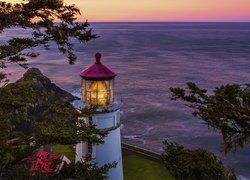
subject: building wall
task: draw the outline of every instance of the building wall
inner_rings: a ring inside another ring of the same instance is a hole
[[[104,140],[104,143],[102,144],[97,145],[93,144],[92,153],[92,157],[96,159],[98,166],[101,166],[108,163],[116,162],[117,166],[114,168],[110,169],[108,173],[109,179],[110,180],[123,180],[122,154],[121,149],[121,145],[120,124],[120,110],[115,110],[117,111],[107,113],[97,114],[93,116],[92,115],[92,120],[93,124],[95,124],[98,129],[105,129],[110,131]],[[76,146],[76,162],[83,158],[87,154],[88,150],[88,145],[85,141],[85,143],[78,143]]]
[[[111,129],[109,133],[105,139],[104,140],[104,144],[101,144],[97,146],[96,145],[95,152],[97,164],[101,166],[107,163],[117,162],[117,164],[116,168],[111,168],[108,174],[110,180],[123,180],[123,173],[122,160],[121,145],[120,124],[120,110],[116,110],[118,111],[102,114],[98,114],[93,117],[93,122],[98,126],[96,127],[100,129],[104,129],[108,128]]]
[[[87,148],[88,150],[87,146],[87,143],[80,142],[82,143],[78,143],[76,146],[76,149],[75,162],[77,162],[81,160],[81,159],[84,160],[84,156],[85,157],[87,153]]]

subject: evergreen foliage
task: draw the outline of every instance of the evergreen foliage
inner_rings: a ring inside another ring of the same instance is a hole
[[[77,58],[74,52],[74,46],[71,40],[75,39],[82,43],[86,42],[98,37],[93,34],[88,22],[82,23],[76,22],[76,15],[80,14],[79,9],[74,5],[68,5],[64,4],[63,0],[23,0],[22,2],[14,4],[0,1],[0,34],[11,28],[20,28],[31,31],[30,37],[14,37],[6,42],[0,44],[0,85],[0,172],[0,179],[87,179],[106,179],[108,170],[115,167],[115,163],[107,164],[99,168],[90,157],[76,164],[72,163],[67,169],[63,169],[59,174],[52,174],[31,173],[29,170],[30,157],[35,150],[48,143],[53,144],[74,144],[78,142],[87,140],[96,143],[103,143],[103,138],[107,135],[106,131],[99,130],[93,125],[90,126],[81,121],[76,120],[78,116],[82,116],[82,114],[73,108],[68,102],[74,99],[70,94],[51,83],[49,79],[42,75],[38,69],[30,69],[18,82],[9,85],[7,75],[3,70],[12,64],[16,64],[24,68],[28,68],[28,59],[38,56],[40,54],[30,51],[35,47],[42,46],[49,51],[49,42],[56,43],[60,52],[67,55],[69,64],[74,64]]]
[[[96,129],[94,125],[88,125],[82,121],[78,121],[78,117],[83,116],[78,112],[70,105],[68,105],[63,102],[58,101],[54,104],[50,105],[48,109],[44,113],[44,120],[41,122],[34,122],[34,128],[33,135],[37,143],[41,145],[48,144],[62,144],[66,145],[71,144],[76,144],[82,141],[89,141],[96,144],[103,143],[103,139],[107,134],[107,132],[102,130]]]
[[[67,55],[70,64],[74,64],[77,58],[73,52],[74,48],[72,41],[73,38],[81,42],[87,42],[94,38],[98,37],[92,33],[92,29],[89,29],[89,22],[81,23],[75,22],[76,18],[76,15],[80,14],[80,10],[74,5],[65,5],[63,0],[24,0],[23,2],[14,4],[1,1],[0,4],[0,33],[8,29],[17,27],[25,29],[29,29],[33,31],[31,37],[14,37],[5,43],[0,45],[0,68],[2,69],[6,68],[10,64],[17,64],[24,68],[28,68],[27,58],[36,57],[38,53],[23,51],[31,48],[42,45],[48,50],[48,42],[55,42],[57,45],[60,52]],[[7,76],[2,70],[0,73],[0,83],[5,86],[8,82]],[[58,20],[58,24],[54,22]]]
[[[89,156],[85,161],[74,164],[74,162],[66,169],[64,169],[58,174],[51,176],[51,174],[29,173],[29,158],[35,150],[39,149],[42,145],[49,144],[75,144],[79,142],[87,140],[97,144],[102,143],[104,138],[108,132],[98,129],[93,125],[87,125],[82,121],[78,121],[78,116],[83,116],[81,112],[77,111],[68,101],[73,100],[73,96],[55,85],[37,69],[31,68],[25,73],[23,77],[15,83],[6,85],[6,87],[0,88],[0,138],[0,179],[46,179],[60,179],[69,178],[80,179],[84,176],[87,179],[95,179],[95,177],[102,179],[106,178],[108,170],[116,165],[115,163],[107,164],[99,168]]]
[[[236,180],[236,176],[231,170],[227,169],[219,159],[212,153],[204,149],[198,149],[194,150],[188,149],[183,146],[176,143],[171,143],[167,141],[163,141],[164,146],[163,149],[164,151],[162,155],[162,159],[165,166],[176,179],[181,180],[212,180],[210,179],[217,180]]]
[[[226,153],[231,150],[235,151],[239,147],[244,147],[245,144],[249,142],[250,132],[250,84],[241,85],[235,84],[229,84],[220,86],[215,89],[211,95],[208,95],[207,90],[199,88],[195,83],[189,82],[187,85],[187,89],[177,88],[169,88],[172,93],[172,100],[176,100],[179,99],[185,101],[187,106],[194,109],[193,114],[194,116],[199,118],[206,122],[208,126],[219,130],[223,137],[224,145],[224,149]]]
[[[106,179],[108,178],[107,173],[107,172],[110,168],[114,168],[117,164],[115,163],[106,164],[100,167],[98,167],[96,163],[92,161],[91,157],[87,157],[85,161],[83,161],[75,163],[71,163],[70,166],[65,167],[58,173],[43,173],[35,172],[31,173],[29,170],[29,163],[24,162],[18,166],[14,167],[16,168],[9,169],[4,172],[6,172],[5,176],[1,176],[1,178],[8,179],[13,180],[11,179],[20,180],[26,179],[43,180],[47,179],[50,180],[60,180],[69,179],[80,180],[84,179],[89,180],[101,180]]]
[[[98,167],[97,164],[92,161],[91,157],[86,157],[86,159],[85,161],[77,162],[77,163],[72,165],[71,167],[63,169],[62,173],[61,171],[60,174],[59,179],[63,178],[62,177],[66,179],[69,178],[77,179],[78,180],[82,180],[84,176],[87,180],[99,180],[108,179],[107,172],[110,168],[115,168],[117,163],[115,162],[108,164],[103,165],[102,167]]]

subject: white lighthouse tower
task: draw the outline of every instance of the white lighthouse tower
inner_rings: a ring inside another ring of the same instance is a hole
[[[108,130],[108,134],[104,140],[104,144],[97,145],[89,142],[78,143],[76,147],[76,162],[83,158],[88,154],[92,155],[92,158],[96,159],[97,164],[101,166],[107,163],[117,162],[117,167],[109,170],[108,175],[110,180],[123,180],[123,172],[122,163],[121,146],[120,123],[120,113],[121,103],[114,95],[114,79],[116,74],[101,63],[101,53],[95,54],[96,62],[91,66],[81,71],[80,75],[82,79],[82,92],[83,108],[96,108],[96,113],[89,116],[84,120],[91,124],[95,124],[97,128],[102,129]]]

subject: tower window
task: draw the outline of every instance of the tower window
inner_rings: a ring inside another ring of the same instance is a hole
[[[87,105],[92,107],[112,105],[113,97],[113,80],[95,81],[83,80],[82,85],[82,91],[83,95],[82,95],[84,100]]]
[[[88,144],[88,155],[92,156],[93,150],[92,144],[89,140],[87,144]]]

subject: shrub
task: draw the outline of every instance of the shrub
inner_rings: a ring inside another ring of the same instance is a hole
[[[162,159],[165,166],[175,178],[182,180],[235,180],[236,176],[233,171],[224,166],[221,160],[220,160],[212,153],[204,149],[198,149],[194,150],[188,149],[183,146],[176,143],[171,143],[167,141],[163,141],[164,147],[163,146],[164,151],[162,155]]]

